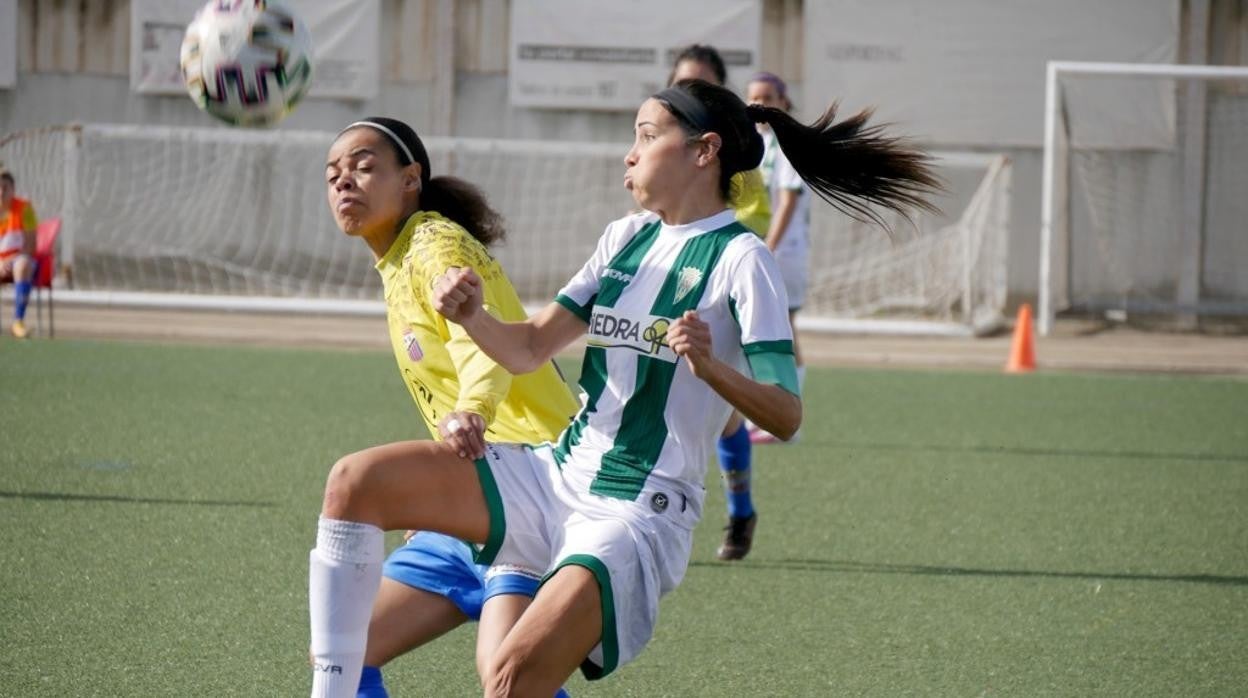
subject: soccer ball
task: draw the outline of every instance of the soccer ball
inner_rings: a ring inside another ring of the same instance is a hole
[[[311,38],[306,26],[293,11],[281,3],[262,0],[212,0],[202,7],[187,28],[180,50],[180,62],[186,87],[191,98],[204,111],[232,125],[247,126],[272,126],[291,112],[306,93],[312,77]]]

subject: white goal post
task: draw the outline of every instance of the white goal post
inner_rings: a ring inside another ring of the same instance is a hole
[[[1040,334],[1050,334],[1058,311],[1129,314],[1169,317],[1172,327],[1192,328],[1200,316],[1248,316],[1248,285],[1233,260],[1248,254],[1248,241],[1243,233],[1248,210],[1248,67],[1049,61],[1046,77],[1039,267],[1038,322]]]
[[[30,197],[41,216],[63,217],[61,257],[71,289],[56,294],[65,301],[126,306],[271,311],[381,314],[380,283],[367,247],[337,231],[328,210],[323,180],[324,156],[335,135],[330,132],[271,131],[90,124],[21,132],[0,140],[0,158],[18,169],[19,191]],[[892,233],[852,220],[820,201],[812,206],[810,287],[798,326],[816,330],[967,335],[998,320],[1005,302],[1011,164],[1002,156],[936,152],[934,164],[949,190],[936,201],[944,214],[918,213],[911,221],[889,218]],[[507,222],[508,238],[494,250],[527,306],[546,304],[592,253],[604,226],[635,207],[622,182],[626,145],[430,137],[426,141],[434,175],[454,175],[480,186]]]

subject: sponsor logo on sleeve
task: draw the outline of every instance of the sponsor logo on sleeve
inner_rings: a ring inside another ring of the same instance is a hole
[[[632,281],[633,276],[613,268],[608,267],[602,274],[606,277],[618,281],[626,285]]]

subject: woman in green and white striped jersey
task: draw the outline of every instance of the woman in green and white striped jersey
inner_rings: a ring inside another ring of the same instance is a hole
[[[316,558],[327,562],[316,573],[326,587],[310,608],[313,631],[328,639],[316,665],[350,670],[362,657],[364,639],[351,630],[368,613],[381,573],[376,553],[384,529],[435,530],[477,543],[477,560],[502,572],[513,566],[547,571],[535,599],[501,643],[483,677],[487,695],[552,695],[578,666],[589,679],[600,679],[637,656],[653,634],[660,598],[680,584],[689,562],[693,531],[701,515],[706,462],[732,409],[783,438],[797,431],[802,415],[784,287],[776,262],[758,236],[737,221],[726,203],[731,175],[758,166],[764,146],[754,124],[768,123],[794,167],[813,190],[844,210],[869,216],[868,202],[899,210],[928,205],[924,197],[936,186],[925,156],[865,125],[865,114],[837,123],[831,110],[812,126],[801,125],[781,110],[747,105],[725,88],[697,80],[677,83],[644,102],[636,115],[634,145],[625,158],[625,183],[644,212],[609,223],[590,259],[548,307],[524,322],[500,322],[482,304],[482,281],[469,269],[449,269],[433,288],[433,306],[503,367],[516,374],[534,370],[582,334],[589,339],[579,382],[588,399],[555,444],[487,444],[485,457],[470,463],[439,442],[404,442],[375,447],[344,457],[331,470],[324,494]]]

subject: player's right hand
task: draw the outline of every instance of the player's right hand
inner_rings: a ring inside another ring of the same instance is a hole
[[[676,355],[686,360],[693,374],[700,379],[706,380],[705,373],[714,361],[710,326],[699,318],[696,311],[689,310],[670,324],[666,337],[667,343]]]
[[[484,436],[486,425],[484,418],[477,414],[469,412],[451,412],[444,416],[437,426],[439,434],[443,441],[449,444],[461,458],[476,459],[484,457],[485,453],[485,443]]]
[[[435,281],[433,288],[433,307],[448,320],[460,324],[473,317],[482,305],[482,280],[471,268],[451,267]]]

